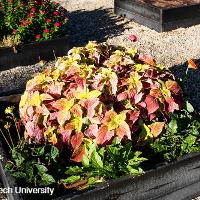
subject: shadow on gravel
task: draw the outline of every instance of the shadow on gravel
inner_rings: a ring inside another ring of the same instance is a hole
[[[194,107],[199,111],[200,111],[200,60],[196,60],[198,61],[194,62],[198,64],[198,69],[195,70],[190,68],[186,77],[185,73],[188,65],[187,62],[181,65],[177,65],[170,68],[170,70],[175,76],[177,80],[180,79],[184,80],[183,81],[181,84],[183,91],[185,96]]]
[[[113,10],[111,9],[100,8],[98,9],[90,11],[80,10],[79,10],[72,12],[68,12],[66,15],[69,20],[67,26],[66,33],[71,36],[70,37],[72,41],[71,41],[74,46],[80,46],[85,44],[89,41],[93,41],[95,40],[99,42],[104,42],[109,37],[111,38],[121,34],[124,31],[125,27],[124,27],[127,22],[123,24],[121,18],[113,14]]]

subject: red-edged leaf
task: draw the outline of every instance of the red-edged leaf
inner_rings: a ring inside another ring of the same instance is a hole
[[[86,147],[84,146],[80,146],[79,148],[74,151],[72,155],[70,160],[76,162],[81,162],[83,158],[83,156],[87,156],[88,155],[88,151]]]
[[[165,99],[168,105],[167,110],[169,112],[174,112],[174,110],[179,110],[179,105],[177,104],[176,103],[173,98],[174,97],[170,97]]]
[[[123,92],[117,95],[117,99],[118,101],[122,101],[126,99],[127,99],[128,95],[127,92]]]
[[[73,149],[75,149],[79,148],[79,147],[81,144],[83,140],[83,135],[80,131],[79,133],[77,133],[71,137],[71,144]]]
[[[68,123],[70,124],[66,124],[64,128],[62,126],[59,130],[60,134],[62,135],[63,143],[68,143],[70,139],[71,135],[72,132],[74,128],[72,124]]]
[[[159,104],[156,98],[150,95],[147,95],[145,101],[145,102],[147,106],[148,114],[149,114],[153,113],[159,109]]]
[[[96,124],[91,124],[91,126],[90,124],[88,128],[85,132],[85,135],[90,138],[96,138],[98,131],[98,125]]]
[[[166,84],[165,82],[167,89],[168,89],[174,93],[174,94],[178,94],[181,90],[181,89],[177,82],[176,81],[168,80],[167,82],[166,80]]]
[[[130,112],[129,113],[130,117],[129,120],[131,120],[133,124],[138,120],[140,115],[140,111],[132,111]]]
[[[164,127],[165,123],[163,122],[156,122],[150,125],[149,126],[150,129],[152,134],[153,134],[154,137],[158,137],[161,133]]]
[[[114,135],[114,130],[110,131],[109,132],[107,126],[102,126],[101,128],[100,126],[96,139],[97,144],[103,144],[111,140],[111,139]]]
[[[150,55],[140,54],[139,56],[139,60],[140,60],[145,63],[150,65],[155,66],[155,62],[154,58]]]
[[[131,132],[129,127],[127,123],[126,122],[122,122],[118,128],[116,130],[116,134],[120,140],[122,140],[124,136],[127,136],[128,139],[131,140]]]

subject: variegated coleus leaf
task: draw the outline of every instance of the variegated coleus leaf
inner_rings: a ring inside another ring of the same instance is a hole
[[[155,122],[148,126],[150,129],[152,134],[155,138],[159,136],[163,130],[165,123],[163,122]]]
[[[54,68],[48,68],[45,72],[38,75],[27,83],[26,90],[21,99],[20,106],[20,115],[26,130],[26,136],[39,142],[50,142],[56,145],[58,141],[62,140],[63,144],[68,146],[72,153],[71,161],[80,162],[83,155],[88,154],[83,142],[84,138],[88,138],[96,141],[98,145],[105,145],[111,141],[113,137],[118,137],[121,141],[125,138],[131,139],[135,137],[134,132],[142,130],[139,140],[147,141],[155,137],[158,137],[164,127],[163,122],[167,123],[167,118],[170,112],[181,109],[182,99],[182,92],[173,75],[161,65],[157,65],[153,58],[150,56],[138,54],[136,49],[127,50],[123,48],[116,49],[104,44],[98,44],[94,42],[90,42],[86,47],[80,47],[72,49],[67,56],[58,59]],[[143,124],[139,123],[143,120]]]
[[[145,104],[146,102],[148,114],[151,114],[155,112],[159,109],[159,104],[158,100],[154,97],[150,95],[147,95],[145,99]]]

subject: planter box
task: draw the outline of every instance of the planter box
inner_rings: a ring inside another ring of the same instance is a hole
[[[124,16],[150,28],[155,30],[159,32],[169,31],[181,27],[188,27],[192,25],[199,24],[200,22],[200,17],[199,13],[200,9],[200,2],[195,0],[189,0],[191,1],[185,0],[180,1],[176,0],[175,1],[161,0],[153,1],[141,0],[114,0],[114,10],[117,15]]]
[[[6,70],[17,66],[22,66],[34,64],[40,61],[40,60],[44,60],[47,61],[55,59],[55,55],[57,57],[66,55],[69,49],[71,49],[72,45],[70,43],[68,35],[63,37],[45,41],[32,43],[23,45],[17,47],[16,51],[15,53],[12,47],[6,47],[0,48],[0,71]]]
[[[175,162],[169,163],[161,163],[146,171],[143,175],[135,177],[131,176],[125,176],[115,180],[111,180],[107,182],[97,185],[94,189],[82,191],[66,192],[59,197],[55,197],[48,196],[42,199],[46,199],[63,200],[127,200],[131,199],[138,200],[172,200],[176,199],[181,200],[189,200],[196,197],[200,194],[200,152],[196,153],[189,154],[179,159]],[[9,187],[14,188],[16,185],[17,187],[15,179],[5,172],[3,167],[7,156],[0,139],[0,155],[3,155],[5,159],[0,161],[0,171],[1,179],[3,183],[3,187]],[[17,95],[12,97],[0,97],[0,108],[8,106],[8,102],[15,104],[19,101],[19,96]],[[12,193],[14,194],[7,194],[8,200],[28,200],[27,196],[23,197],[18,194]],[[36,195],[35,194],[35,198],[29,196],[30,200],[37,199],[41,199],[41,197]]]

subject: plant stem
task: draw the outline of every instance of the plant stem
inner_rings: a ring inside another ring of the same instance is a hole
[[[10,149],[11,151],[12,149],[12,148],[4,134],[1,128],[0,131],[2,134],[6,142]]]
[[[14,144],[12,139],[11,134],[9,129],[7,129],[9,136],[11,142],[13,147],[14,147]]]
[[[17,124],[16,118],[12,115],[15,126],[15,127],[17,131],[19,141],[20,140],[21,140],[20,134],[18,129]]]

